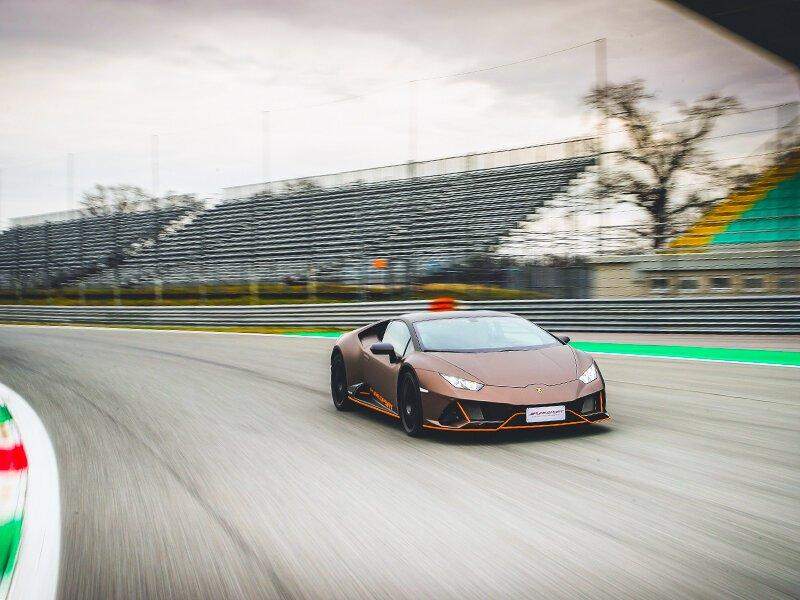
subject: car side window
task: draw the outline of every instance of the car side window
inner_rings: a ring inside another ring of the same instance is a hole
[[[391,321],[387,327],[381,341],[392,344],[398,357],[403,357],[408,351],[411,346],[411,335],[408,327],[403,321]]]

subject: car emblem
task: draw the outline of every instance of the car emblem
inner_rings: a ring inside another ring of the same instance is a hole
[[[543,393],[543,388],[539,387],[537,387],[536,390],[539,393]]]

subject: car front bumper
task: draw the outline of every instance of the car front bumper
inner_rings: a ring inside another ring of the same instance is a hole
[[[599,423],[610,419],[606,406],[605,390],[603,389],[571,401],[551,404],[530,404],[520,405],[467,400],[452,398],[437,419],[426,418],[423,426],[427,429],[450,431],[490,431],[528,429]],[[526,418],[526,408],[533,407],[557,407],[564,406],[564,419],[540,422],[528,422]]]

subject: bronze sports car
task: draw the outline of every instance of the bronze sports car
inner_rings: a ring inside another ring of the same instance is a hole
[[[452,311],[408,314],[375,323],[345,334],[338,339],[331,356],[331,385],[333,401],[338,410],[347,410],[359,405],[399,419],[408,435],[417,436],[428,430],[465,431],[492,431],[595,423],[607,419],[604,381],[597,366],[589,355],[568,345],[569,338],[554,336],[524,318],[512,314],[490,311]]]

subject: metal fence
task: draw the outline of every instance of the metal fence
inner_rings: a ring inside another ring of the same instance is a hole
[[[364,183],[371,183],[404,179],[411,177],[420,177],[458,173],[500,167],[505,167],[594,155],[598,150],[598,143],[594,137],[569,139],[565,141],[508,149],[462,155],[337,173],[304,177],[224,188],[223,193],[226,200],[247,198],[257,194],[277,194],[310,185],[314,187],[325,188]]]
[[[531,300],[458,302],[457,308],[509,311],[525,317],[548,329],[556,331],[635,332],[654,333],[800,334],[800,296],[741,296],[722,299],[716,297],[591,300]],[[428,310],[429,301],[400,301],[390,302],[233,306],[74,306],[0,305],[0,322],[117,325],[225,327],[272,327],[277,326],[345,328],[354,327],[407,312]]]

